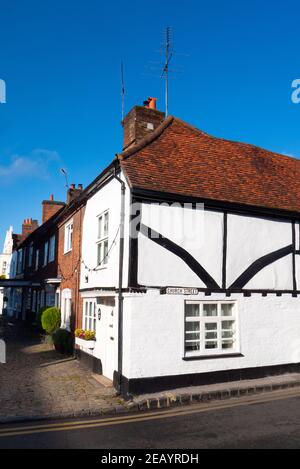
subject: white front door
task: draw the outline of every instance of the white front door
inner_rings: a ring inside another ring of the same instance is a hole
[[[102,365],[102,371],[103,375],[113,381],[113,374],[116,369],[116,365],[115,361],[117,356],[116,351],[117,342],[115,320],[115,315],[114,306],[108,304],[101,299],[101,303],[97,305],[97,343],[99,343],[99,348]]]

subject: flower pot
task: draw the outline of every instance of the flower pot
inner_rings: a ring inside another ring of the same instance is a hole
[[[87,349],[91,350],[95,348],[96,342],[95,340],[85,340],[78,337],[75,337],[75,341],[76,345],[77,345],[83,348],[83,349]]]

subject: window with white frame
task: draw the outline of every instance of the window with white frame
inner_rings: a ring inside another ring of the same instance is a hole
[[[5,261],[3,261],[2,268],[2,274],[5,275],[7,270],[7,262]]]
[[[65,225],[65,229],[64,248],[64,252],[65,254],[71,251],[72,250],[73,234],[73,221],[72,221]]]
[[[54,261],[55,259],[55,241],[56,239],[54,234],[50,239],[49,244],[49,263]]]
[[[71,317],[72,309],[72,293],[70,289],[65,289],[62,291],[61,306],[61,328],[65,328],[70,330]]]
[[[46,266],[48,262],[48,256],[49,246],[49,242],[47,242],[49,241],[45,242],[44,249],[44,253],[43,266]]]
[[[29,248],[28,263],[28,267],[32,267],[33,257],[33,243],[31,243]]]
[[[97,266],[105,266],[108,262],[108,248],[109,226],[109,213],[110,212],[106,211],[98,217],[98,222],[97,257]]]
[[[239,352],[239,347],[237,321],[237,306],[236,302],[211,302],[185,301],[185,356],[193,356],[227,354]]]
[[[96,332],[96,300],[94,299],[89,299],[84,301],[83,318],[83,328],[84,330],[88,330]]]

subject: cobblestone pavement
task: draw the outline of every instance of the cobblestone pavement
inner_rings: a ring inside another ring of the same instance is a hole
[[[23,325],[17,323],[13,324],[0,317],[0,338],[5,339],[7,350],[6,364],[0,364],[0,422],[44,418],[52,418],[95,415],[118,412],[122,411],[123,403],[116,395],[112,387],[105,387],[93,378],[92,374],[81,366],[77,360],[59,355],[52,346],[47,344],[35,333]]]

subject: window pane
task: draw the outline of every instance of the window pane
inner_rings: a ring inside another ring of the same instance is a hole
[[[97,265],[100,265],[102,261],[102,243],[99,243],[97,246]]]
[[[207,339],[217,339],[217,332],[206,332],[205,337]]]
[[[200,349],[200,342],[186,342],[185,346],[185,350],[188,352],[195,351],[199,351]]]
[[[222,321],[222,330],[233,330],[234,321]]]
[[[103,263],[106,264],[107,264],[108,260],[108,240],[105,240],[104,243],[103,259]]]
[[[109,215],[107,211],[104,215],[104,237],[107,236],[108,236],[108,231]]]
[[[203,307],[203,315],[206,317],[217,316],[217,304],[204,304]]]
[[[226,339],[227,338],[232,338],[233,336],[233,331],[222,331],[222,338]]]
[[[185,307],[185,313],[186,317],[192,317],[196,316],[199,317],[200,315],[200,305],[198,304],[186,304]]]
[[[102,216],[98,218],[98,238],[99,240],[102,236]]]
[[[195,332],[200,330],[200,323],[198,322],[192,321],[194,322],[186,322],[186,331],[189,332]]]
[[[205,343],[205,348],[208,349],[216,349],[217,347],[217,341],[210,341]]]
[[[222,304],[221,307],[221,315],[224,316],[233,316],[233,310],[234,304],[230,303],[226,304]]]
[[[232,349],[234,344],[233,345],[233,341],[223,341],[222,344],[222,349]]]
[[[206,323],[205,326],[206,331],[213,331],[217,330],[217,323]]]

